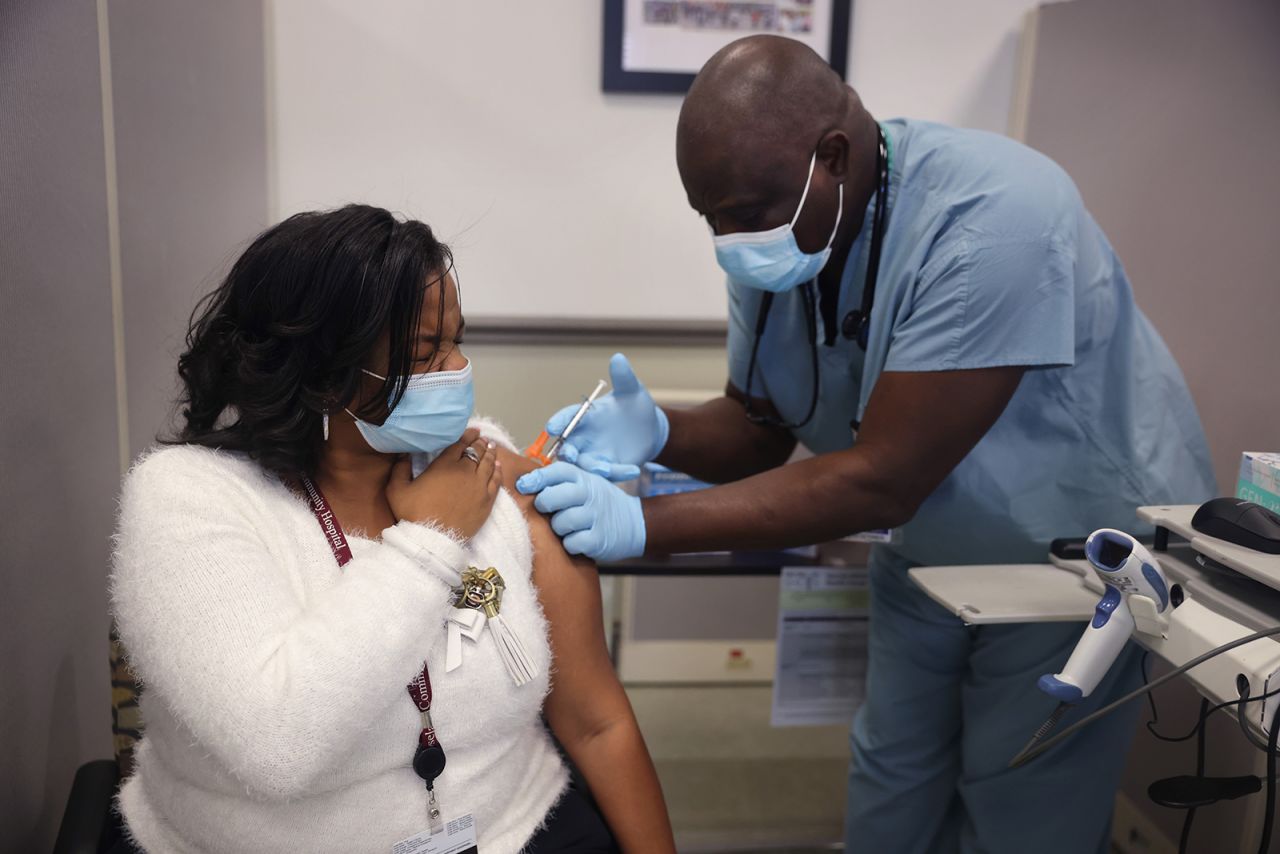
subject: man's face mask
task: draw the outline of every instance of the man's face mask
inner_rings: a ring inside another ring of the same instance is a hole
[[[802,198],[790,223],[762,232],[742,232],[726,235],[713,235],[717,261],[733,283],[776,293],[788,291],[816,277],[824,267],[831,254],[833,241],[839,226],[843,209],[843,182],[839,186],[839,204],[836,220],[825,248],[814,254],[804,253],[797,244],[793,230],[807,199],[816,162],[816,150],[811,160]]]
[[[437,453],[460,439],[472,415],[474,402],[471,364],[469,360],[465,368],[455,371],[440,371],[413,375],[409,379],[401,399],[380,426],[356,419],[357,427],[368,444],[376,451],[383,453]],[[386,378],[366,370],[366,374],[385,381]]]

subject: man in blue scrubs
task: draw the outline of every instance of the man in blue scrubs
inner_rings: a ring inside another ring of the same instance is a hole
[[[868,696],[853,725],[846,850],[877,853],[1106,852],[1111,807],[1133,728],[1132,714],[1113,714],[1022,769],[1006,764],[1056,705],[1035,687],[1039,675],[1059,671],[1082,630],[1079,623],[966,627],[913,586],[905,571],[913,565],[1042,562],[1051,539],[1110,526],[1138,532],[1137,505],[1199,502],[1215,493],[1206,441],[1184,379],[1162,340],[1136,306],[1122,266],[1067,175],[1046,157],[1004,137],[910,120],[874,121],[856,94],[814,52],[792,40],[753,36],[722,49],[700,72],[681,110],[676,157],[690,204],[710,225],[718,259],[728,274],[730,379],[725,396],[692,410],[660,410],[620,355],[613,362],[614,391],[593,408],[564,448],[565,461],[525,475],[520,490],[535,493],[569,550],[602,559],[693,550],[789,546],[824,541],[867,529],[894,528],[898,540],[874,550]],[[639,501],[613,485],[650,459],[724,486]],[[1084,713],[1134,685],[1137,661],[1129,653],[1081,709]],[[818,456],[786,465],[797,439]],[[549,430],[563,430],[572,407],[550,419]]]

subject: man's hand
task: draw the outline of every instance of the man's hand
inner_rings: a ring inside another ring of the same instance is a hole
[[[598,561],[609,561],[639,556],[644,553],[646,536],[644,516],[639,498],[627,494],[608,480],[565,462],[557,462],[526,474],[517,481],[517,490],[524,494],[538,494],[534,504],[537,510],[551,515],[551,527],[562,538],[565,550],[571,554],[584,555]]]
[[[559,449],[559,456],[564,460],[613,481],[625,481],[639,476],[639,466],[655,458],[667,442],[669,427],[666,415],[656,404],[645,386],[636,376],[625,356],[618,352],[610,360],[611,393],[597,400]],[[560,410],[547,421],[546,430],[551,436],[560,436],[580,406],[570,405]]]

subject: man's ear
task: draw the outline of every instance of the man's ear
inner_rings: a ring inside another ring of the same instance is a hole
[[[833,129],[825,134],[820,141],[816,149],[818,160],[826,166],[827,170],[837,181],[841,181],[848,177],[849,172],[851,144],[849,138],[843,130]]]

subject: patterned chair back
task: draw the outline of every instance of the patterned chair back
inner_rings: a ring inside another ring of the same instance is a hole
[[[112,705],[112,727],[114,752],[121,780],[127,778],[133,770],[135,748],[141,737],[143,726],[139,705],[141,686],[128,666],[126,653],[113,620],[110,632],[110,658]]]

